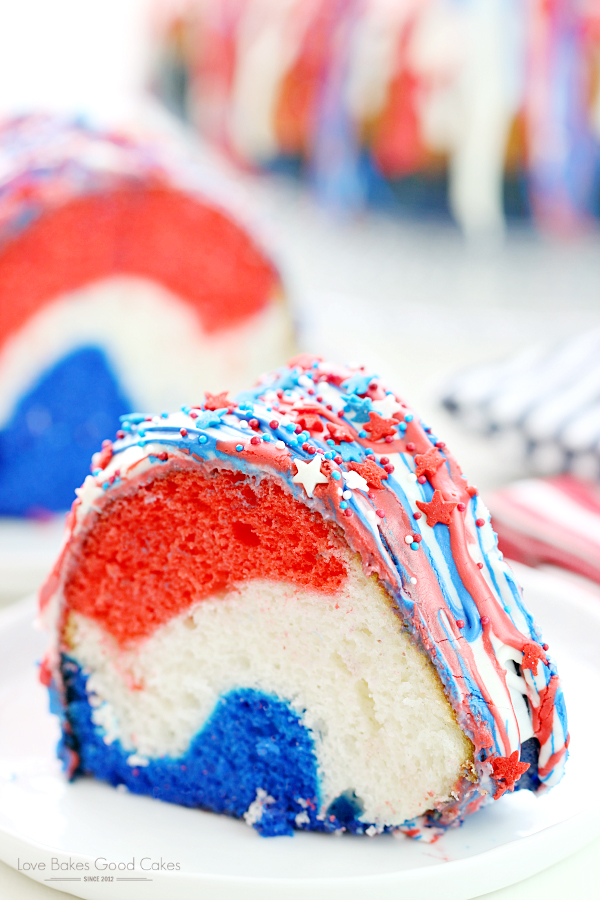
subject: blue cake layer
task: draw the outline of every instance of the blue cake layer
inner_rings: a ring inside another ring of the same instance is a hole
[[[102,438],[114,433],[119,426],[119,416],[131,411],[131,405],[124,395],[104,353],[96,347],[88,346],[73,351],[44,373],[31,390],[19,402],[11,418],[0,432],[0,515],[32,515],[69,509],[75,497],[74,492],[89,472],[90,457],[98,450]]]
[[[353,833],[363,833],[369,824],[358,820],[362,806],[350,789],[332,802],[323,821],[317,818],[320,792],[313,738],[289,704],[277,697],[247,688],[234,690],[221,697],[209,719],[182,756],[151,759],[146,767],[127,764],[128,754],[118,740],[106,745],[103,729],[92,722],[92,712],[86,688],[87,678],[75,661],[65,658],[62,664],[67,710],[55,702],[52,710],[61,716],[63,734],[58,753],[67,762],[73,750],[79,755],[79,765],[74,775],[90,774],[113,785],[125,785],[131,792],[150,795],[158,799],[190,807],[199,807],[241,818],[256,797],[258,788],[266,791],[275,802],[266,804],[261,818],[254,826],[263,836],[292,835],[294,827],[329,832],[343,828]],[[296,824],[296,816],[305,812],[309,820]]]

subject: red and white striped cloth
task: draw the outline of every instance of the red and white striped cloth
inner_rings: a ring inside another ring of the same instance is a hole
[[[568,475],[544,479],[529,479],[516,482],[492,494],[488,499],[494,527],[498,534],[500,548],[507,557],[529,565],[552,564],[565,568],[600,583],[600,486],[596,482],[584,481]]]

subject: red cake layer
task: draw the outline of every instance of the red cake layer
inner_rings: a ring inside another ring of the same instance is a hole
[[[167,188],[133,185],[116,190],[80,197],[42,215],[2,248],[0,255],[0,296],[11,300],[0,305],[0,344],[11,333],[16,332],[49,298],[113,275],[136,275],[158,281],[174,293],[192,302],[206,331],[213,332],[236,325],[265,307],[274,294],[278,281],[276,272],[244,230],[223,213],[184,194]]]
[[[343,557],[345,545],[335,529],[288,494],[272,479],[264,478],[258,483],[238,472],[170,469],[115,500],[108,501],[78,551],[78,560],[65,585],[66,611],[76,610],[100,622],[121,644],[144,637],[200,599],[248,579],[270,578],[329,593],[337,592],[348,575]]]

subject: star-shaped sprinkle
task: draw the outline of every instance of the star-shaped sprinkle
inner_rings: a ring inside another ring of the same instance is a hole
[[[396,413],[401,411],[402,407],[396,400],[392,393],[388,393],[384,399],[380,400],[376,400],[372,402],[373,409],[381,415],[382,417],[390,419]]]
[[[318,414],[319,410],[316,408],[312,407],[310,408],[304,408],[300,410],[295,410],[298,414],[297,421],[304,430],[311,432],[324,432],[323,424]]]
[[[354,393],[359,394],[366,394],[370,383],[375,376],[362,374],[357,372],[346,382],[342,382],[348,394]]]
[[[350,443],[346,443],[342,442],[336,449],[342,457],[345,462],[354,462],[359,463],[362,458],[361,450],[354,442]]]
[[[386,436],[397,436],[396,428],[397,424],[396,420],[383,418],[376,412],[369,412],[370,424],[365,424],[365,431],[370,432],[372,440],[376,441]]]
[[[360,424],[365,423],[369,421],[369,413],[373,407],[373,402],[369,397],[362,398],[355,394],[350,394],[346,399],[344,408],[353,411],[354,415],[353,419],[355,423]]]
[[[227,398],[228,391],[213,395],[209,392],[205,392],[206,399],[203,405],[206,410],[214,411],[218,409],[222,409],[229,406],[230,402]]]
[[[546,663],[547,659],[545,654],[541,647],[537,644],[532,642],[527,642],[523,648],[523,659],[521,663],[521,667],[523,670],[530,669],[533,675],[537,675],[539,661]]]
[[[293,460],[297,468],[297,472],[293,477],[292,482],[298,484],[302,484],[308,496],[312,498],[315,487],[319,484],[323,484],[328,483],[328,478],[321,473],[321,466],[322,458],[318,453],[308,464],[299,458]]]
[[[419,477],[423,475],[430,477],[436,473],[437,469],[446,461],[437,448],[431,448],[427,453],[414,456],[416,466],[416,470],[415,474]]]
[[[451,515],[453,511],[457,506],[457,502],[449,501],[445,501],[440,490],[435,490],[432,498],[430,502],[415,501],[417,506],[426,515],[427,525],[431,527],[439,523],[449,526],[451,522]]]
[[[388,479],[388,474],[376,463],[372,459],[368,459],[363,463],[348,462],[347,466],[349,470],[357,472],[367,483],[370,488],[377,490],[383,489],[382,480]]]
[[[530,763],[522,763],[518,760],[519,755],[516,749],[510,756],[506,758],[498,756],[491,760],[493,772],[493,776],[497,783],[497,790],[494,795],[494,799],[499,799],[507,791],[514,791],[515,785],[520,778],[530,767]]]
[[[345,474],[345,485],[350,490],[354,490],[358,489],[366,492],[369,488],[367,481],[356,471],[350,471]]]
[[[345,442],[349,442],[353,440],[353,438],[349,431],[341,426],[332,423],[328,423],[327,428],[329,433],[330,439],[334,440],[335,443]]]
[[[194,424],[195,428],[201,429],[213,426],[219,426],[221,420],[214,412],[206,412],[201,414],[195,419]]]

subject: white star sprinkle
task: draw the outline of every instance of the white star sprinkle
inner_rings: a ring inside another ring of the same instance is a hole
[[[369,490],[367,481],[357,472],[352,470],[347,473],[344,473],[344,477],[347,488],[351,490],[359,489],[366,492]]]
[[[401,410],[402,409],[401,405],[397,402],[392,394],[389,392],[383,400],[373,401],[372,405],[374,410],[380,413],[383,418],[392,418],[393,414]]]
[[[320,469],[322,461],[322,457],[318,454],[308,463],[298,459],[294,459],[297,468],[297,472],[292,479],[293,483],[302,484],[305,489],[308,496],[312,498],[316,485],[328,483],[328,478],[321,473]]]

